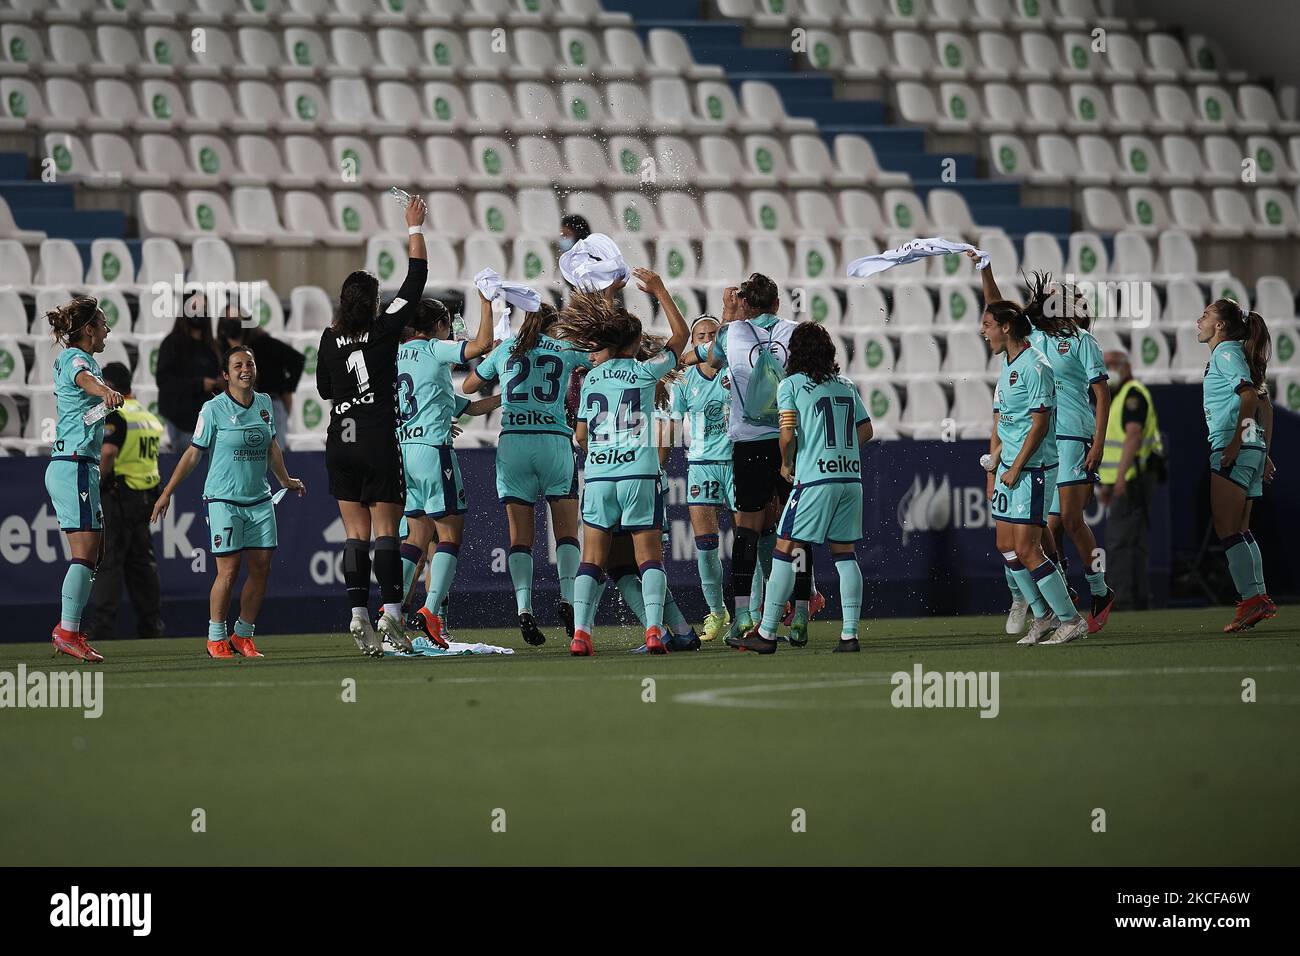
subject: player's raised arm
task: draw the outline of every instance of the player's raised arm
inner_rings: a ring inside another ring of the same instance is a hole
[[[427,213],[427,205],[421,196],[415,196],[407,208],[405,215],[405,220],[408,227],[408,257],[412,260],[423,260],[427,263],[427,248],[422,229]]]
[[[466,343],[463,355],[465,359],[471,359],[485,354],[493,349],[493,313],[491,300],[486,299],[480,291],[480,322],[475,338]]]
[[[990,265],[980,271],[982,290],[986,306],[989,302],[999,301],[1003,298],[995,280],[990,260]],[[974,261],[978,261],[979,257],[973,250],[965,252],[966,256]]]
[[[679,363],[689,337],[689,328],[659,275],[649,269],[638,268],[632,271],[641,290],[655,297],[664,313],[670,327],[671,333],[665,345],[666,349],[671,350]]]

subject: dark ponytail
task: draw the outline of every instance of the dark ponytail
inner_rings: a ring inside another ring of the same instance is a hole
[[[542,303],[537,311],[526,314],[519,332],[515,337],[510,353],[513,358],[521,358],[536,346],[542,334],[552,327],[558,315],[554,307],[547,303]]]
[[[64,346],[71,346],[78,340],[84,331],[93,324],[99,309],[99,299],[84,295],[76,295],[68,302],[46,313],[45,318],[57,343]]]
[[[985,310],[999,326],[1006,328],[1010,335],[1014,338],[1021,341],[1027,339],[1033,328],[1030,320],[1024,308],[1011,300],[996,300],[987,304]]]
[[[1073,317],[1081,311],[1086,311],[1086,302],[1074,286],[1060,283],[1053,284],[1050,272],[1034,271],[1031,278],[1024,278],[1030,292],[1024,311],[1031,324],[1050,337],[1065,338],[1077,335],[1079,327]],[[1048,304],[1059,297],[1059,306],[1050,308]],[[1059,310],[1060,315],[1048,314]]]
[[[1241,341],[1253,384],[1259,387],[1263,387],[1271,352],[1271,337],[1265,322],[1260,314],[1253,311],[1246,313],[1234,299],[1224,298],[1215,301],[1211,306],[1224,324],[1224,340]]]

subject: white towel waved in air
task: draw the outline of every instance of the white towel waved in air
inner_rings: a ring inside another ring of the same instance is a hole
[[[879,254],[866,256],[855,260],[848,265],[847,272],[848,277],[867,278],[899,265],[905,265],[925,258],[950,254],[959,254],[972,251],[978,255],[977,269],[982,270],[988,267],[990,258],[987,253],[967,243],[955,242],[937,237],[910,240],[898,247]]]
[[[529,286],[504,281],[494,269],[486,268],[475,276],[474,282],[481,294],[491,302],[503,297],[507,307],[498,317],[493,335],[499,340],[509,338],[511,334],[510,311],[509,306],[517,307],[525,312],[536,312],[541,305],[541,295]]]
[[[630,270],[613,240],[605,234],[595,233],[577,242],[566,252],[561,255],[559,262],[561,272],[566,281],[580,290],[591,292],[604,290],[620,279],[627,279],[630,275]]]

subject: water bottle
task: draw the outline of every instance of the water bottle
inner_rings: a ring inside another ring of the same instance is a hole
[[[390,189],[390,193],[401,207],[405,208],[410,205],[414,198],[412,195],[393,185]]]
[[[108,415],[111,410],[106,404],[102,402],[83,415],[82,421],[84,425],[90,427],[103,420]]]
[[[456,313],[452,319],[452,335],[453,339],[460,341],[467,339],[467,329],[463,317],[460,313]]]

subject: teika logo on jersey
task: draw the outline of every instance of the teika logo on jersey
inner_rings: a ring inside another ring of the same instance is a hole
[[[82,893],[77,885],[73,885],[68,893],[56,893],[51,898],[50,926],[59,928],[100,927],[129,927],[135,937],[148,936],[151,931],[152,893]]]
[[[838,475],[851,474],[856,476],[861,474],[861,464],[858,458],[840,455],[832,458],[817,458],[816,465],[819,473],[826,475]]]
[[[586,459],[587,465],[611,465],[632,464],[636,459],[637,449],[633,448],[625,451],[620,451],[616,449],[590,451]]]

